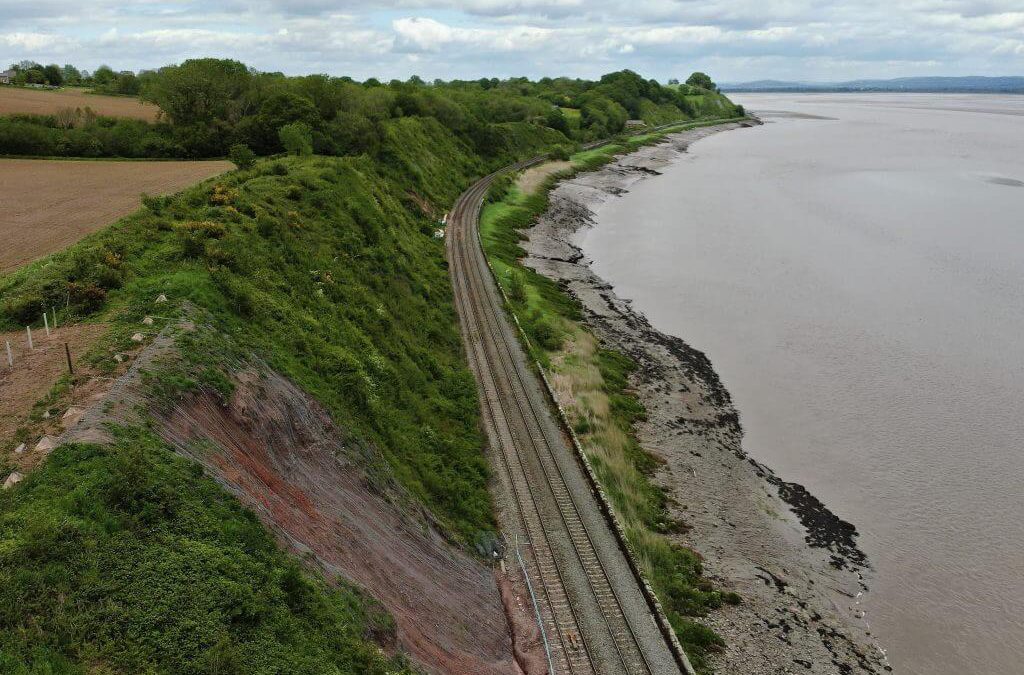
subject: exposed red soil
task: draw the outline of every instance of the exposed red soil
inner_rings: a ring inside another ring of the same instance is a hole
[[[375,460],[372,450],[348,438],[334,427],[327,412],[288,381],[276,375],[246,374],[241,377],[231,403],[225,406],[210,395],[202,394],[178,406],[167,416],[162,433],[175,447],[199,461],[301,556],[321,567],[329,578],[339,575],[361,586],[384,605],[397,621],[399,646],[429,673],[521,673],[513,658],[508,626],[492,570],[447,543],[392,484],[371,476],[360,467]]]

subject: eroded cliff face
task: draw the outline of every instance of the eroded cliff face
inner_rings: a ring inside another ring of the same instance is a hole
[[[383,478],[371,476],[353,456],[372,462],[371,450],[345,439],[318,404],[276,373],[250,370],[239,375],[235,393],[227,406],[208,393],[187,398],[166,416],[161,435],[205,467],[286,542],[289,547],[323,570],[328,577],[340,578],[364,588],[387,608],[396,620],[398,646],[428,670],[436,672],[506,673],[511,671],[511,644],[495,579],[490,569],[452,546],[432,528],[426,515],[406,500]]]
[[[161,335],[139,355],[132,367],[62,440],[105,441],[107,423],[138,424],[144,420],[139,411],[146,411],[153,430],[180,453],[196,461],[275,533],[281,544],[333,582],[356,585],[378,601],[395,618],[395,633],[373,636],[387,651],[403,651],[423,671],[439,673],[528,673],[531,649],[519,643],[516,660],[508,622],[498,585],[505,582],[489,566],[448,542],[433,524],[429,513],[403,492],[373,448],[350,437],[334,424],[322,406],[284,377],[261,364],[250,364],[232,375],[233,393],[225,400],[219,393],[202,390],[185,394],[172,403],[152,401],[145,379],[177,357],[172,335]],[[516,641],[529,643],[529,634]]]

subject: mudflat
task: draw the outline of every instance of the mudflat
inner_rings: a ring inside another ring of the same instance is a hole
[[[105,116],[130,118],[148,121],[155,121],[161,113],[159,107],[132,97],[109,96],[86,93],[83,89],[40,90],[6,86],[0,88],[0,115],[15,114],[33,114],[50,115],[67,108],[89,108],[98,115]]]
[[[734,97],[766,122],[758,128],[709,136],[600,208],[581,245],[594,270],[654,326],[706,353],[739,411],[745,452],[789,481],[799,483],[860,532],[857,543],[868,559],[868,592],[839,606],[855,608],[898,672],[910,675],[1020,675],[1024,646],[1024,506],[1020,477],[1024,471],[1024,369],[1024,305],[1020,301],[1024,269],[1024,95],[857,94],[744,94]]]
[[[4,187],[0,210],[0,273],[6,272],[46,255],[63,249],[89,234],[137,209],[141,202],[141,193],[168,194],[229,170],[233,165],[225,161],[79,161],[0,159],[0,183]]]
[[[697,129],[670,136],[666,142],[623,157],[600,170],[579,175],[558,185],[550,194],[550,208],[527,233],[526,264],[559,283],[582,304],[586,324],[603,345],[628,354],[639,366],[630,383],[648,413],[635,429],[644,449],[664,461],[654,478],[670,497],[671,515],[689,528],[673,535],[677,542],[699,552],[705,563],[705,573],[718,587],[740,593],[742,604],[716,610],[703,620],[727,641],[726,649],[712,657],[716,672],[767,675],[786,672],[882,674],[888,670],[886,659],[857,613],[857,599],[867,588],[865,577],[870,564],[859,547],[856,528],[833,513],[801,485],[786,480],[745,452],[738,414],[731,397],[706,356],[679,338],[660,332],[593,271],[580,246],[580,236],[598,222],[598,213],[646,180],[682,159],[693,142],[743,125],[737,124]],[[747,130],[721,134],[741,136],[758,132]]]

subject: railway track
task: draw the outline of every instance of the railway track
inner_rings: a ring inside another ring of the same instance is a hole
[[[635,577],[547,403],[540,380],[534,372],[510,322],[478,237],[478,222],[483,200],[493,180],[504,171],[516,171],[543,160],[537,158],[508,167],[475,183],[458,199],[450,215],[446,244],[457,309],[469,361],[480,390],[484,424],[490,441],[492,465],[505,503],[501,504],[503,527],[526,540],[526,565],[536,593],[539,613],[550,645],[550,659],[555,673],[644,675],[681,672]]]

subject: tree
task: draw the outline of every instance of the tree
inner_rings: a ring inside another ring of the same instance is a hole
[[[309,125],[303,122],[296,122],[280,127],[279,137],[282,144],[289,154],[303,156],[312,154],[312,130]]]
[[[66,85],[77,85],[81,83],[82,75],[80,71],[71,64],[66,64],[62,70],[63,80]]]
[[[248,103],[249,111],[255,110],[241,119],[235,128],[235,138],[240,142],[244,142],[258,154],[272,154],[282,149],[279,133],[281,127],[296,122],[304,122],[312,128],[319,128],[321,117],[317,108],[309,98],[287,91],[278,89],[280,84],[274,83],[275,89],[267,94],[250,93],[245,99],[250,101],[258,96],[263,96],[262,101]]]
[[[229,160],[234,163],[239,170],[245,170],[251,168],[255,162],[256,156],[253,152],[247,145],[239,143],[231,146],[229,153]]]
[[[669,85],[679,85],[681,81],[677,78],[671,78],[667,81]]]
[[[118,74],[113,86],[115,93],[127,95],[136,95],[140,92],[139,80],[133,71],[125,71]]]
[[[54,86],[60,86],[64,80],[62,68],[56,64],[49,64],[43,70],[44,76],[47,84]]]
[[[116,79],[116,75],[112,68],[105,64],[98,67],[92,75],[92,78],[94,86],[103,87],[111,83]]]
[[[365,117],[356,113],[340,112],[327,128],[327,135],[333,143],[334,154],[345,155],[374,154],[378,150],[380,143],[379,133],[372,121]]]
[[[707,74],[698,71],[693,73],[686,81],[687,85],[698,87],[710,91],[716,91],[717,87],[715,84]]]
[[[174,124],[186,126],[196,124],[209,125],[213,122],[236,123],[243,114],[243,98],[250,88],[252,76],[246,66],[238,61],[207,58],[186,60],[180,65],[161,69],[143,91],[145,99],[158,105],[169,117]]]
[[[569,133],[569,124],[564,114],[560,108],[556,107],[552,107],[545,115],[545,125],[551,128],[567,134]]]

